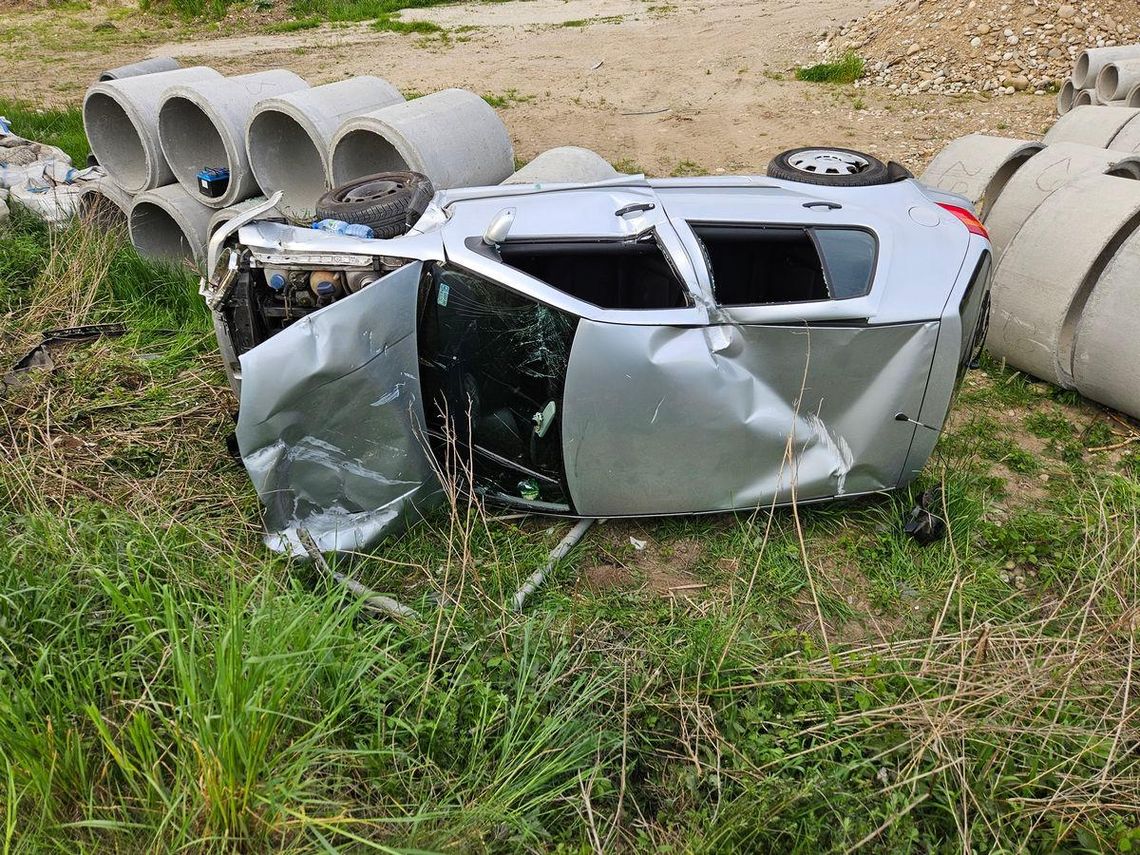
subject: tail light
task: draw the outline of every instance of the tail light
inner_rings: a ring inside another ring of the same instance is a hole
[[[988,233],[981,221],[970,211],[962,207],[944,203],[937,203],[940,207],[952,214],[960,221],[964,224],[969,232],[984,238],[989,239]]]

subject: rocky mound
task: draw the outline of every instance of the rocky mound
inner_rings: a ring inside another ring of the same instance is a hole
[[[1137,42],[1140,29],[1140,4],[1135,0],[1092,0],[1078,4],[1048,0],[898,0],[848,25],[822,34],[816,50],[825,55],[839,55],[851,49],[867,60],[863,82],[883,85],[901,94],[983,92],[1003,95],[1025,90],[1043,95],[1059,86],[1070,74],[1077,55],[1085,48]]]

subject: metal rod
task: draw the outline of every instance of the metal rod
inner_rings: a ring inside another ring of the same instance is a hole
[[[516,593],[513,598],[513,607],[516,612],[521,611],[527,597],[541,586],[547,575],[562,558],[579,542],[591,525],[595,522],[595,518],[585,518],[580,520],[549,554],[548,559],[545,564],[533,573]]]
[[[332,570],[308,530],[301,527],[298,531],[298,538],[311,559],[320,571],[330,577],[343,588],[363,600],[364,607],[373,612],[400,619],[420,619],[420,614],[410,607],[392,598],[378,594],[350,576]]]

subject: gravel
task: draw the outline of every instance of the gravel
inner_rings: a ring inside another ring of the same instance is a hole
[[[1027,92],[1039,95],[1053,94],[1070,74],[1078,53],[1087,48],[1139,42],[1140,21],[1136,0],[1101,0],[1077,4],[1049,2],[1000,2],[993,0],[900,0],[851,23],[820,32],[816,48],[821,56],[838,56],[852,50],[866,60],[864,77],[855,85],[879,85],[903,96],[924,93],[954,94],[986,92],[996,96]]]

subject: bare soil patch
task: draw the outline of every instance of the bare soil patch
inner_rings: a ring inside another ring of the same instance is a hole
[[[987,95],[900,97],[883,88],[801,83],[792,79],[794,67],[816,61],[815,41],[819,31],[880,7],[882,0],[810,0],[795,4],[758,0],[730,4],[686,1],[652,6],[634,0],[514,0],[502,3],[474,3],[406,11],[404,18],[433,21],[449,29],[446,37],[374,32],[367,25],[333,26],[278,35],[204,27],[200,38],[158,41],[152,20],[143,40],[130,42],[133,18],[121,20],[113,49],[73,36],[62,42],[41,39],[39,52],[0,48],[5,67],[2,96],[33,101],[76,102],[101,68],[151,55],[174,55],[186,63],[208,63],[229,74],[288,67],[315,84],[364,73],[382,75],[406,92],[429,92],[454,85],[487,94],[516,93],[523,97],[500,111],[523,161],[552,146],[575,144],[592,148],[623,169],[653,174],[762,173],[771,157],[783,149],[810,144],[832,144],[861,149],[899,160],[917,171],[950,139],[976,130],[1025,137],[1039,136],[1048,125],[1054,105],[1048,96],[1020,95],[991,100]]]

